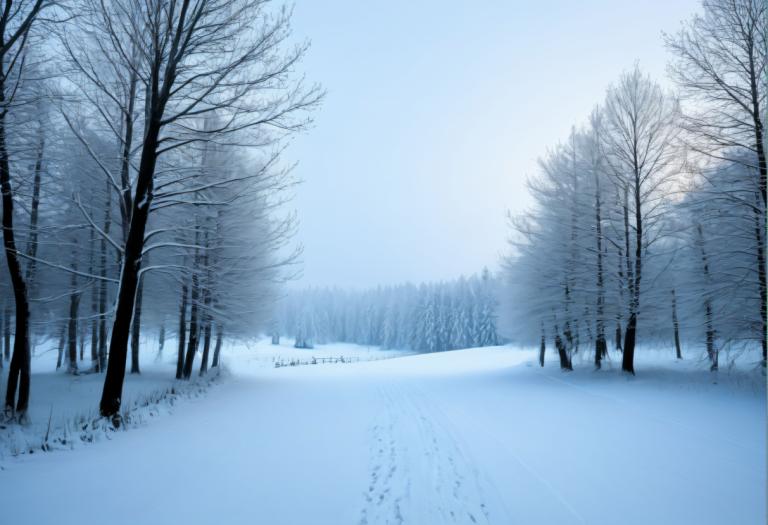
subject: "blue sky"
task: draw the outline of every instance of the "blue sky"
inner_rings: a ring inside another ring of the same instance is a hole
[[[329,94],[316,116],[315,128],[294,140],[287,157],[300,163],[296,173],[303,181],[294,202],[302,224],[298,239],[304,246],[304,275],[297,285],[367,286],[400,282],[446,279],[497,266],[507,237],[506,211],[521,212],[530,202],[525,190],[525,178],[536,171],[536,160],[586,118],[593,107],[602,100],[606,87],[635,62],[665,85],[667,56],[660,32],[672,31],[699,9],[699,0],[645,1],[594,0],[533,2],[489,0],[405,1],[297,0],[292,23],[297,37],[311,39],[312,46],[302,67],[309,80],[321,82]]]

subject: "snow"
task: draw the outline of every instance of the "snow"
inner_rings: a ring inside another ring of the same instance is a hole
[[[713,376],[694,359],[676,362],[670,356],[649,352],[638,358],[638,377],[624,377],[614,369],[594,372],[584,365],[572,373],[562,374],[551,361],[543,370],[534,364],[535,352],[504,347],[462,350],[373,361],[274,368],[272,358],[294,354],[371,355],[371,349],[329,345],[310,350],[274,349],[265,342],[229,349],[225,355],[232,375],[208,394],[177,404],[172,415],[159,418],[143,428],[115,433],[112,439],[66,452],[8,458],[0,472],[0,507],[9,522],[39,523],[190,524],[228,523],[309,524],[550,524],[764,523],[766,512],[766,408],[764,378],[747,367]]]

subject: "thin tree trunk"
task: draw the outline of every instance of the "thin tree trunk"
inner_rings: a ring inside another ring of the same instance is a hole
[[[68,365],[67,372],[71,374],[77,374],[78,369],[77,360],[78,311],[80,299],[80,293],[74,290],[70,295],[70,301],[68,327]]]
[[[623,359],[622,360],[622,370],[634,375],[634,355],[636,340],[636,334],[640,302],[640,289],[642,273],[642,259],[643,225],[641,206],[641,183],[637,159],[635,161],[634,185],[633,189],[635,209],[635,258],[634,273],[631,280],[633,284],[631,291],[630,314],[628,326],[625,335]]]
[[[23,276],[17,252],[14,224],[14,197],[11,185],[11,178],[6,136],[6,120],[7,110],[4,78],[0,74],[0,125],[0,187],[2,191],[2,217],[3,241],[7,265],[14,294],[16,327],[13,352],[10,363],[5,402],[7,412],[16,412],[20,419],[24,417],[28,408],[30,388],[30,369],[29,310],[26,283]],[[0,59],[0,72],[4,69],[3,59]]]
[[[544,367],[545,361],[546,342],[546,338],[543,324],[542,322],[541,331],[541,336],[539,356],[539,362],[541,367]]]
[[[595,169],[595,217],[596,239],[597,269],[597,291],[595,353],[595,365],[597,369],[601,368],[602,359],[607,355],[607,343],[605,333],[604,306],[605,300],[603,266],[602,214],[600,190],[600,183],[598,171]]]
[[[616,312],[615,344],[615,349],[623,353],[622,337],[623,339],[622,330],[622,322],[623,318],[622,311],[624,307],[624,297],[623,288],[624,284],[623,265],[623,256],[622,249],[618,248],[618,274],[619,278],[617,283],[618,287],[619,304],[617,305]]]
[[[56,370],[60,369],[63,363],[64,359],[64,351],[66,344],[66,329],[63,324],[59,332],[59,339],[57,351],[57,359]]]
[[[211,310],[213,277],[209,257],[210,250],[208,229],[205,230],[204,237],[204,245],[206,249],[203,256],[203,263],[206,273],[205,285],[203,291],[203,301],[204,309],[202,318],[203,320],[203,330],[204,334],[203,349],[201,359],[200,376],[204,375],[208,369],[209,356],[210,350],[212,331],[212,321]]]
[[[165,317],[163,317],[160,328],[159,332],[158,341],[158,350],[156,358],[157,362],[161,360],[165,343],[165,325],[166,321]]]
[[[768,291],[766,287],[766,269],[765,244],[763,230],[765,222],[765,214],[761,212],[761,208],[758,207],[754,209],[756,252],[758,271],[758,275],[760,298],[760,312],[761,324],[760,328],[762,355],[762,362],[764,369],[766,366],[766,352],[768,348]]]
[[[712,298],[710,293],[711,277],[708,258],[703,231],[701,224],[696,224],[702,263],[702,269],[707,288],[704,295],[705,325],[706,351],[711,363],[710,371],[718,371],[718,352],[715,346],[715,333],[713,317]]]
[[[100,372],[106,371],[107,361],[107,310],[108,300],[107,265],[107,244],[106,239],[102,236],[100,243],[100,273],[101,279],[99,287],[99,339],[98,362],[97,370]],[[112,204],[111,193],[112,189],[107,179],[105,191],[104,225],[103,230],[107,236],[110,232],[112,222],[111,217],[111,210]]]
[[[212,363],[211,367],[218,367],[220,360],[220,352],[222,347],[224,330],[222,325],[220,323],[217,328],[217,336],[216,343],[213,355]]]
[[[78,321],[78,338],[79,357],[80,361],[84,361],[84,353],[86,338],[87,329],[86,328],[86,323],[80,322]]]
[[[27,282],[32,286],[35,280],[37,251],[38,247],[38,232],[39,210],[41,187],[41,174],[45,143],[43,130],[41,125],[39,131],[37,153],[33,173],[33,191],[31,207],[30,211],[29,238],[27,246],[27,253],[31,257],[27,266],[25,277]]]
[[[131,365],[130,374],[139,374],[140,372],[139,360],[140,344],[141,320],[143,298],[144,278],[144,274],[142,273],[138,287],[135,302],[133,319],[132,323],[131,344]]]
[[[717,371],[719,367],[718,362],[718,352],[715,346],[715,332],[713,322],[712,299],[708,297],[705,300],[706,336],[706,350],[711,362],[710,371]]]
[[[189,336],[186,356],[185,358],[183,374],[184,379],[191,378],[194,360],[199,344],[199,334],[200,330],[199,323],[199,311],[200,285],[199,281],[200,261],[199,250],[198,246],[200,241],[199,236],[199,225],[197,225],[195,236],[195,253],[193,259],[192,280]]]
[[[91,368],[94,372],[99,370],[98,363],[98,348],[99,344],[98,339],[99,335],[98,328],[99,312],[98,308],[99,302],[99,286],[97,282],[90,287],[90,296],[91,300],[90,307],[90,316],[91,314],[90,327],[91,330],[90,339]],[[89,274],[95,275],[95,263],[96,255],[93,247],[96,245],[94,229],[91,227],[89,239]]]
[[[672,299],[672,316],[674,335],[674,339],[676,351],[676,359],[682,359],[681,346],[679,331],[679,324],[677,310],[677,306],[676,293],[674,287],[671,291]]]
[[[186,318],[187,302],[188,288],[185,282],[181,289],[181,299],[179,313],[178,342],[177,364],[176,371],[176,379],[182,379],[183,375],[184,352],[186,337]]]
[[[189,335],[186,354],[184,362],[183,378],[188,379],[191,377],[194,359],[197,350],[199,338],[198,311],[199,286],[196,274],[193,271],[192,280],[190,314]]]
[[[206,315],[204,318],[204,335],[203,350],[201,360],[200,375],[202,376],[206,374],[208,369],[209,355],[211,345],[212,331],[212,323],[210,317]]]

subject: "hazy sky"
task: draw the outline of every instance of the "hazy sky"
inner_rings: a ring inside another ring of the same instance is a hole
[[[305,246],[303,285],[365,286],[406,281],[438,280],[476,272],[484,266],[496,269],[507,239],[506,211],[521,212],[529,203],[524,180],[536,170],[537,160],[549,147],[566,138],[572,125],[582,123],[596,103],[602,100],[606,87],[635,62],[665,84],[667,55],[660,32],[673,30],[699,8],[699,0],[551,0],[547,1],[457,0],[296,0],[293,25],[297,35],[311,40],[312,46],[302,68],[310,80],[321,82],[329,93],[310,132],[295,139],[287,155],[300,163],[296,174],[304,180],[294,201],[302,224],[298,240]]]

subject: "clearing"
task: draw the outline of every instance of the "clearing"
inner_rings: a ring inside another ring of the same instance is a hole
[[[534,353],[500,346],[363,362],[382,353],[349,345],[330,345],[298,351],[262,343],[229,351],[230,376],[206,395],[177,404],[174,414],[74,451],[5,458],[0,473],[0,508],[7,523],[226,524],[501,524],[760,524],[766,516],[766,409],[764,379],[751,370],[721,371],[717,382],[695,362],[640,356],[637,378],[622,377],[616,369],[593,372],[585,365],[566,375],[549,362],[544,370],[534,365]],[[361,362],[274,367],[273,360],[357,354]]]

